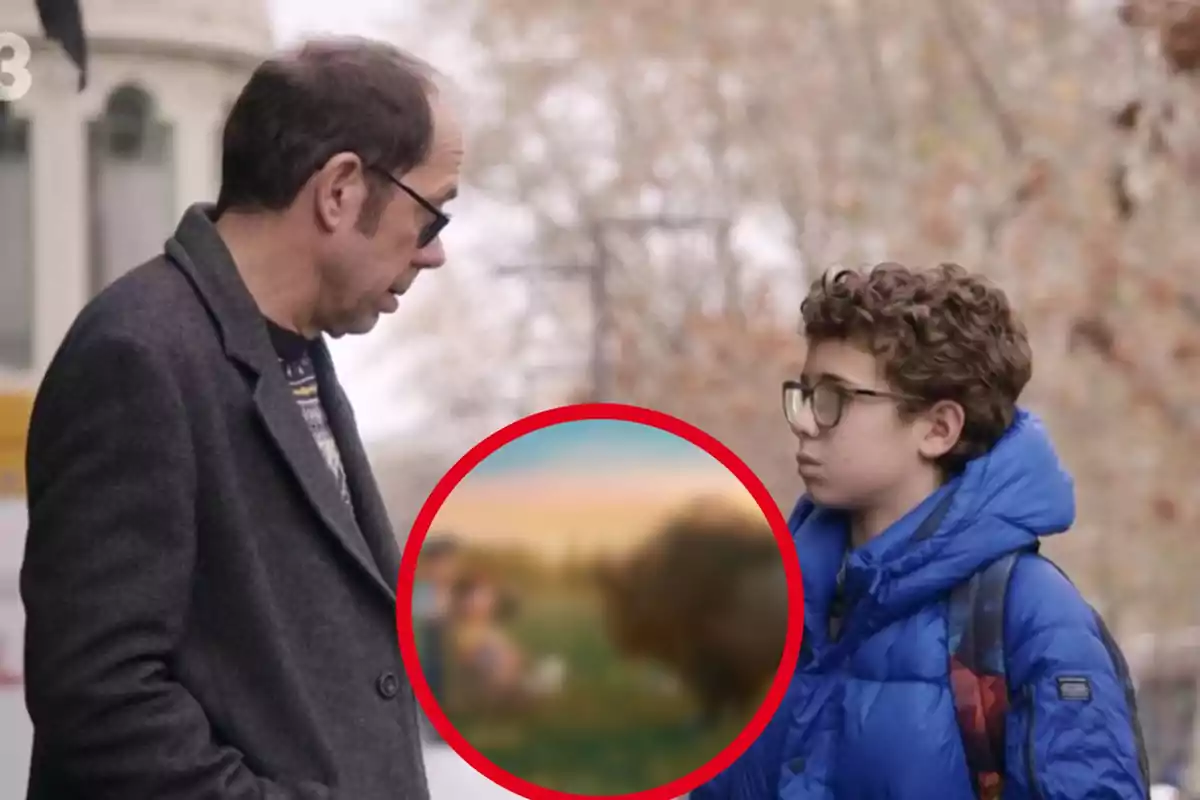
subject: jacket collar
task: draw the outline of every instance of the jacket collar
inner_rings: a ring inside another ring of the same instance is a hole
[[[272,441],[303,488],[304,494],[330,533],[389,600],[395,602],[394,579],[399,575],[399,550],[357,429],[352,410],[338,382],[331,358],[323,338],[316,340],[313,354],[329,424],[337,440],[358,515],[343,501],[336,481],[312,435],[287,384],[265,320],[238,271],[231,254],[214,225],[215,207],[201,202],[188,208],[164,250],[168,258],[189,280],[214,321],[227,357],[249,370],[256,409]]]

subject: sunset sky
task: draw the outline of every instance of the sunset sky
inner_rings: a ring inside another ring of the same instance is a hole
[[[747,489],[719,461],[686,440],[649,426],[614,420],[597,420],[562,424],[524,436],[499,450],[456,487],[437,515],[434,527],[466,538],[498,544],[527,546],[552,559],[571,554],[614,554],[628,549],[656,530],[668,514],[701,496],[718,497],[749,510],[758,509]]]

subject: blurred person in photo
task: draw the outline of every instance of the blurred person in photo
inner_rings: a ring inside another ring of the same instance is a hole
[[[479,710],[512,710],[561,693],[568,676],[565,662],[559,655],[528,653],[509,628],[519,610],[519,603],[513,594],[482,574],[469,574],[460,578],[454,587],[448,628],[449,654],[459,686],[449,688],[449,693],[458,688],[459,702]]]
[[[416,635],[422,670],[431,692],[440,705],[445,702],[446,660],[453,591],[459,572],[459,543],[453,536],[439,535],[428,539],[423,549],[413,590],[413,610]],[[429,734],[433,740],[439,740],[440,736],[432,729]]]
[[[368,333],[420,276],[446,261],[439,235],[450,218],[442,207],[457,194],[463,147],[461,128],[430,65],[387,44],[356,38],[312,39],[264,61],[246,83],[223,125],[221,187],[216,203],[189,207],[162,253],[112,283],[79,314],[49,366],[35,400],[27,452],[29,528],[19,585],[26,612],[25,690],[34,736],[29,799],[213,800],[424,800],[429,797],[415,699],[401,660],[395,621],[399,546],[324,338]]]
[[[1075,519],[1074,485],[1040,420],[1017,402],[1032,374],[1032,353],[1023,327],[1003,291],[954,264],[920,271],[886,263],[868,271],[834,270],[815,281],[801,308],[808,350],[802,374],[782,386],[785,417],[797,441],[797,466],[806,490],[789,517],[804,577],[805,625],[801,658],[786,698],[763,734],[732,766],[692,794],[693,800],[1030,800],[1143,800],[1150,788],[1131,682],[1124,659],[1102,621],[1064,574],[1036,551],[1042,538],[1069,531]]]
[[[480,575],[469,575],[459,579],[453,593],[452,652],[464,681],[464,694],[483,704],[502,706],[523,701],[525,692],[523,682],[527,662],[525,654],[504,628],[502,622],[504,599],[494,583]]]

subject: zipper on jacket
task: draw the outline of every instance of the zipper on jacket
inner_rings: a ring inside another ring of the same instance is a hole
[[[1042,800],[1044,796],[1040,788],[1037,778],[1034,758],[1035,746],[1036,700],[1033,686],[1026,686],[1026,692],[1029,708],[1025,746],[1025,762],[1027,781],[1031,797],[1035,800]]]

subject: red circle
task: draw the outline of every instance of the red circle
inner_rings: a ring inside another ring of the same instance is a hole
[[[401,655],[416,697],[433,726],[459,757],[500,787],[529,800],[578,800],[601,796],[570,793],[539,786],[512,775],[491,762],[458,733],[434,698],[419,663],[412,616],[412,589],[421,548],[438,512],[458,483],[494,452],[527,434],[559,424],[589,420],[625,421],[653,427],[687,440],[721,462],[748,490],[771,526],[783,557],[789,597],[788,627],[781,662],[764,703],[734,741],[706,765],[667,784],[647,790],[606,797],[610,800],[673,800],[688,794],[730,766],[760,735],[782,703],[798,661],[803,631],[803,590],[799,562],[786,521],[761,480],[725,445],[699,428],[667,414],[642,407],[616,403],[585,403],[557,407],[522,418],[491,434],[462,457],[437,484],[415,520],[404,549],[397,587],[397,626]]]

